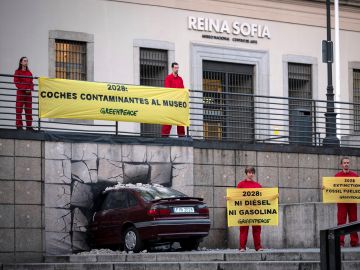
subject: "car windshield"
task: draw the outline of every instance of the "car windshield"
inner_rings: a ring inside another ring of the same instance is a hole
[[[170,198],[179,197],[188,197],[188,196],[180,192],[170,188],[162,187],[153,187],[149,188],[141,188],[137,189],[140,194],[144,200],[149,201],[153,200]]]

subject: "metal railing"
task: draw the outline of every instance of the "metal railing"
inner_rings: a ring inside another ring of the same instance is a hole
[[[325,115],[327,103],[326,100],[316,100],[297,98],[291,98],[257,95],[249,95],[237,93],[191,90],[191,120],[190,133],[193,138],[209,140],[236,141],[247,143],[276,143],[321,146],[326,135],[326,119]],[[360,146],[359,138],[354,130],[354,126],[359,124],[357,122],[358,116],[353,113],[358,104],[343,102],[335,102],[337,114],[337,130],[333,130],[337,135],[341,141],[341,146]]]
[[[360,231],[360,222],[353,222],[351,223],[323,230],[320,231],[320,252],[321,270],[341,270],[341,254],[340,239],[340,235],[346,235],[351,233]]]
[[[234,92],[222,92],[218,90],[211,89],[211,91],[203,90],[190,90],[190,126],[186,132],[194,139],[212,141],[226,141],[252,144],[257,143],[292,144],[314,146],[321,146],[326,134],[326,122],[325,113],[327,104],[325,100],[319,100],[243,94]],[[140,123],[131,123],[97,120],[53,119],[39,118],[37,77],[34,77],[34,91],[32,91],[32,116],[33,120],[31,126],[35,131],[48,132],[55,131],[123,135],[154,137],[154,133],[146,134],[140,127]],[[334,102],[337,114],[337,135],[341,142],[341,146],[360,147],[360,138],[354,130],[360,125],[359,116],[355,112],[354,108],[359,108],[360,104],[341,102]],[[0,129],[16,129],[16,100],[19,93],[13,81],[14,75],[0,74]],[[23,110],[22,115],[24,121],[25,114]]]

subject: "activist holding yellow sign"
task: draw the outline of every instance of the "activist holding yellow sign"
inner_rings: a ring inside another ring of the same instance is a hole
[[[360,200],[360,184],[359,175],[354,171],[350,170],[350,157],[342,157],[340,161],[340,166],[342,170],[335,174],[335,177],[323,177],[323,203],[337,203],[337,221],[338,225],[346,224],[348,218],[348,222],[353,222],[357,221],[357,204]],[[359,237],[356,231],[350,234],[350,245],[354,247],[359,246]],[[345,235],[340,235],[340,246],[343,247],[345,246]]]
[[[255,168],[250,166],[245,168],[246,178],[238,183],[237,189],[231,188],[227,190],[227,206],[228,226],[240,226],[240,231],[239,244],[241,252],[245,252],[248,235],[249,225],[252,225],[253,235],[255,250],[259,251],[262,250],[261,241],[261,225],[278,225],[278,192],[277,188],[263,188],[258,182],[254,180],[255,174]]]
[[[92,120],[105,120],[174,125],[183,126],[189,126],[190,122],[189,111],[189,93],[187,89],[175,89],[155,87],[140,86],[117,84],[80,81],[60,79],[39,78],[39,110],[41,118],[70,118]]]
[[[323,177],[323,203],[360,203],[360,177]]]

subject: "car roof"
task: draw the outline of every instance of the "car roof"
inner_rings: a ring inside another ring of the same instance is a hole
[[[134,184],[125,184],[119,183],[114,186],[110,187],[108,187],[102,192],[105,193],[120,190],[128,189],[133,190],[137,190],[142,189],[144,190],[149,189],[164,188],[168,188],[158,184],[144,184],[140,183]]]

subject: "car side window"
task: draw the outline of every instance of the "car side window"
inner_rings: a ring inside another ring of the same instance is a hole
[[[108,210],[109,208],[109,204],[110,200],[109,199],[111,195],[109,193],[106,195],[101,207],[101,210]]]
[[[102,210],[116,209],[123,208],[127,208],[128,206],[128,204],[127,195],[125,191],[115,191],[113,192],[109,192],[102,206]]]
[[[128,193],[128,199],[129,207],[133,207],[137,205],[138,203],[138,202],[134,195],[129,192]]]

